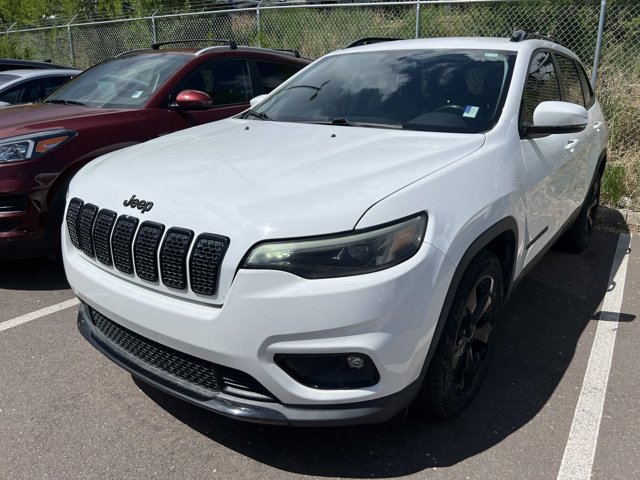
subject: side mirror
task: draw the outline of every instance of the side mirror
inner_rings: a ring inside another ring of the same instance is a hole
[[[264,100],[268,95],[266,94],[262,94],[251,99],[250,102],[250,108],[253,108]]]
[[[213,100],[207,93],[196,90],[183,90],[177,95],[175,105],[186,110],[202,110],[211,108],[213,105]]]
[[[572,103],[556,101],[547,101],[539,104],[536,108],[533,115],[533,126],[525,126],[521,127],[521,136],[526,137],[544,135],[568,133],[577,133],[583,131],[586,127],[588,123],[588,113],[584,107]]]

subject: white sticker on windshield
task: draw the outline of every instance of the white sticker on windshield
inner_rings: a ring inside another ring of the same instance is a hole
[[[463,114],[463,117],[471,118],[475,118],[476,117],[480,107],[474,106],[466,106],[465,110]]]
[[[138,98],[142,95],[143,91],[136,91],[132,94],[132,98],[138,99],[136,98]]]
[[[484,54],[485,57],[494,58],[500,56],[496,53],[492,53],[488,52]]]

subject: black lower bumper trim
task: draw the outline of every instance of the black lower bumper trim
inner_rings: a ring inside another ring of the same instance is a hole
[[[133,375],[151,385],[174,396],[208,410],[236,419],[254,423],[297,426],[335,426],[380,423],[390,419],[410,404],[417,396],[420,386],[420,382],[414,382],[402,391],[386,397],[369,401],[349,404],[321,405],[317,406],[277,404],[246,399],[236,399],[222,392],[212,398],[200,397],[167,382],[162,377],[140,367],[140,365],[123,355],[115,348],[97,331],[88,318],[88,306],[82,302],[78,316],[78,328],[83,337],[108,358]]]

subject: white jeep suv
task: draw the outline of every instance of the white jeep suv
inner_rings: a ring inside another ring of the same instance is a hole
[[[600,179],[605,165],[607,129],[586,74],[576,55],[551,38],[518,30],[512,38],[451,38],[366,42],[323,56],[237,117],[186,130],[104,156],[81,170],[70,184],[62,245],[68,281],[82,302],[78,319],[79,330],[97,349],[137,377],[180,398],[222,414],[249,421],[295,425],[328,425],[382,422],[402,412],[415,400],[443,418],[458,415],[474,398],[486,372],[503,303],[519,279],[557,240],[576,253],[587,247],[598,205]]]

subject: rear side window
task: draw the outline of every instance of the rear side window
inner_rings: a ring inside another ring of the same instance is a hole
[[[256,63],[260,77],[261,84],[264,94],[269,93],[277,87],[291,76],[299,71],[301,67],[294,65],[281,63],[258,61]]]
[[[533,114],[537,106],[544,101],[560,101],[561,97],[557,74],[551,53],[544,51],[534,53],[530,64],[528,76],[523,95],[523,101],[521,111],[520,123],[524,125],[533,125]]]
[[[556,55],[556,59],[564,91],[565,101],[586,107],[581,81],[575,63],[570,59],[561,55]]]
[[[574,63],[577,69],[585,100],[587,109],[594,105],[595,99],[591,84],[583,67],[579,63],[575,62]]]

